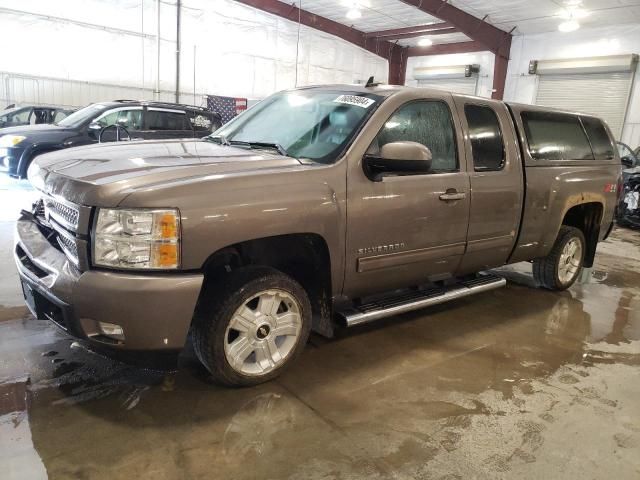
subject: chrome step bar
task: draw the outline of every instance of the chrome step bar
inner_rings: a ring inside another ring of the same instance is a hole
[[[443,288],[434,288],[426,290],[412,292],[371,302],[338,312],[348,327],[366,323],[387,317],[396,315],[476,294],[503,287],[507,284],[505,279],[491,274],[484,274],[470,280],[463,281],[451,286]]]

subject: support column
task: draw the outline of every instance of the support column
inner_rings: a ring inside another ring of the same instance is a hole
[[[495,99],[502,100],[504,96],[504,92],[506,81],[511,44],[511,37],[509,34],[503,41],[496,51],[494,52],[495,58],[494,66],[493,89],[492,98]]]
[[[401,47],[395,44],[389,59],[389,64],[388,83],[395,85],[404,85],[405,83],[407,62],[407,48]]]

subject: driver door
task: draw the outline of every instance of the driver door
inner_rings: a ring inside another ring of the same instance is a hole
[[[455,126],[459,124],[452,96],[447,93],[429,93],[422,97],[413,93],[396,95],[385,102],[366,128],[375,130],[373,139],[360,138],[366,153],[375,155],[384,144],[400,141],[418,142],[430,149],[433,157],[431,168],[427,173],[406,172],[383,177],[378,181],[368,178],[363,168],[362,156],[356,147],[353,152],[360,158],[351,158],[348,169],[346,267],[344,293],[351,298],[453,277],[465,252],[469,213],[469,183],[461,133]]]

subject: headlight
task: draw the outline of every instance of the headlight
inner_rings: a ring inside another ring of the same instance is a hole
[[[143,269],[177,269],[180,264],[180,219],[179,212],[174,209],[111,209],[99,208],[93,236],[93,261],[94,265],[120,268]]]
[[[4,135],[0,137],[0,147],[12,147],[19,144],[21,142],[26,138],[25,136],[15,135]]]

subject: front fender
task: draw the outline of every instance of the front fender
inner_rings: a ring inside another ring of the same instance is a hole
[[[316,234],[324,239],[328,247],[331,263],[331,278],[334,291],[341,291],[344,278],[344,249],[346,206],[345,161],[338,165],[306,167],[260,173],[226,176],[214,179],[202,179],[191,184],[155,189],[143,189],[131,194],[120,203],[121,207],[176,207],[180,209],[182,234],[181,263],[183,269],[199,270],[212,253],[232,245],[251,240],[282,235],[304,233]]]

